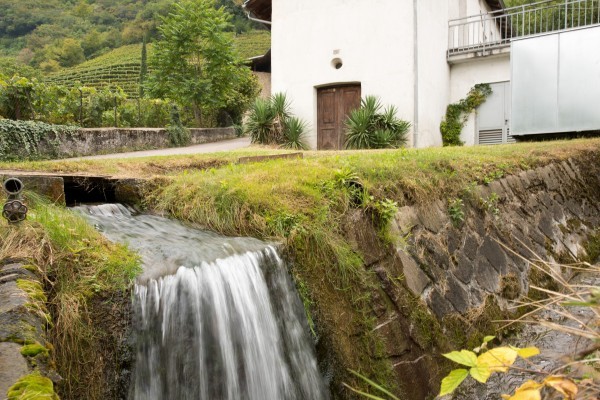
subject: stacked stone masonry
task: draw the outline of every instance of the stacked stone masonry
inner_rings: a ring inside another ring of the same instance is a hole
[[[38,374],[56,383],[62,379],[52,370],[47,348],[42,347],[46,344],[45,329],[47,322],[31,305],[33,301],[20,283],[24,281],[32,282],[41,285],[39,279],[24,262],[16,260],[5,260],[0,262],[0,398],[6,398],[9,389],[20,379],[32,373]],[[23,355],[25,345],[39,345],[44,351],[36,351],[28,356]]]
[[[600,222],[600,176],[596,165],[584,165],[573,160],[569,160],[504,178],[475,188],[464,195],[464,221],[455,223],[449,215],[447,203],[441,200],[429,205],[406,207],[400,210],[396,218],[396,228],[401,234],[410,236],[408,249],[397,248],[408,288],[427,303],[429,307],[439,319],[451,313],[463,314],[482,305],[488,296],[494,296],[499,304],[527,293],[529,286],[530,261],[538,257],[553,262],[571,262],[587,258],[584,245],[589,235],[594,233]]]

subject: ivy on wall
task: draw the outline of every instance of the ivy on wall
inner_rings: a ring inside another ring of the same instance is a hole
[[[448,105],[445,117],[440,125],[440,129],[444,146],[461,146],[464,144],[460,139],[460,135],[469,115],[483,103],[492,92],[492,90],[489,84],[476,84],[469,92],[466,98],[462,99],[456,103]]]
[[[55,158],[58,154],[58,149],[61,141],[72,136],[79,128],[75,126],[55,125],[31,121],[17,121],[5,119],[0,119],[0,160],[5,161],[12,161],[28,159]]]

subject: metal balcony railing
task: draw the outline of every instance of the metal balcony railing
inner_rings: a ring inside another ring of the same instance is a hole
[[[547,0],[496,11],[485,14],[476,15],[449,21],[449,42],[448,57],[459,54],[480,51],[491,50],[508,46],[512,39],[525,37],[595,25],[600,25],[600,0]]]

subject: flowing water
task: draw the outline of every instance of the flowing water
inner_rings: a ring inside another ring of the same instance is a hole
[[[131,398],[138,400],[183,400],[187,399],[312,400],[328,399],[328,394],[318,369],[302,306],[285,266],[274,247],[258,240],[246,238],[227,238],[208,232],[188,227],[176,221],[148,215],[133,215],[122,205],[79,206],[89,220],[111,240],[127,243],[142,256],[144,271],[135,287],[134,301],[136,340],[136,366],[133,377]]]

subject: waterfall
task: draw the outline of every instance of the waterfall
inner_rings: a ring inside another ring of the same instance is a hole
[[[125,207],[118,205],[103,205],[78,208],[110,239],[127,243],[141,253],[145,270],[134,289],[134,317],[136,365],[133,375],[131,398],[136,400],[183,399],[313,400],[328,399],[328,394],[318,369],[302,306],[286,268],[274,247],[258,240],[245,238],[227,238],[186,226],[178,222],[148,215],[132,216]]]

